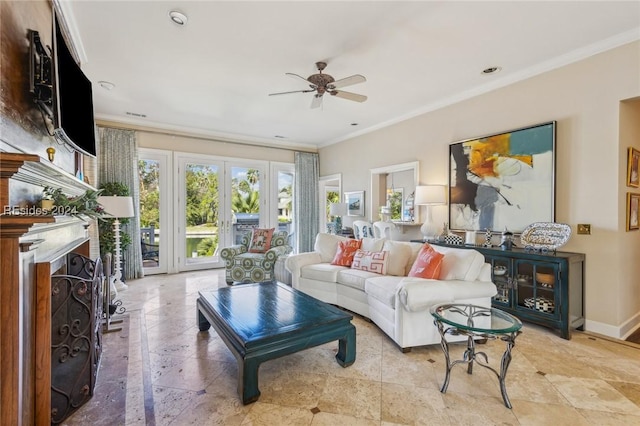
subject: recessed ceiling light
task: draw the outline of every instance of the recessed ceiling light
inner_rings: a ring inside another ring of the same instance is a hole
[[[98,81],[98,85],[102,87],[104,89],[109,91],[115,88],[115,84],[112,83],[107,81]]]
[[[494,66],[496,67],[489,67],[483,70],[482,69],[482,74],[486,75],[491,74],[493,74],[501,71],[502,68],[500,67]]]
[[[185,26],[188,20],[187,16],[183,13],[175,10],[173,10],[169,12],[169,16],[171,20],[171,21],[180,26]]]
[[[357,126],[360,124],[354,122],[354,123],[349,124],[352,126]]]
[[[287,137],[280,135],[276,135],[273,137],[283,139]]]

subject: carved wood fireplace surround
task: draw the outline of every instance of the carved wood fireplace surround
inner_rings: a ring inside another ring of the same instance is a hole
[[[51,319],[52,275],[65,270],[67,255],[73,252],[89,257],[89,243],[88,224],[78,218],[27,213],[23,214],[3,214],[0,219],[0,425],[49,425],[52,421],[51,391],[52,377],[52,332]],[[80,195],[92,187],[37,155],[0,152],[0,207],[22,205],[23,201],[19,199],[19,191],[13,191],[12,185],[27,185],[60,187],[69,196]]]

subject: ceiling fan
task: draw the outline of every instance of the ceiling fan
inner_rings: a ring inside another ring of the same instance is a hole
[[[321,106],[323,97],[325,93],[352,101],[363,102],[367,100],[367,96],[336,89],[347,86],[364,82],[367,80],[364,76],[357,74],[336,81],[331,75],[321,72],[326,68],[327,62],[317,62],[316,66],[318,70],[318,74],[313,74],[306,78],[294,73],[286,73],[286,75],[302,80],[309,85],[310,89],[282,92],[268,94],[270,96],[297,93],[308,93],[315,92],[312,99],[311,108],[317,108]]]

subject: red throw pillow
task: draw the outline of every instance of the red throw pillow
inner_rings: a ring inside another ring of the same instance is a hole
[[[351,268],[385,275],[387,270],[387,265],[389,257],[389,252],[387,251],[373,252],[375,251],[356,250]]]
[[[251,243],[249,247],[249,252],[256,253],[264,253],[270,249],[273,233],[275,228],[266,229],[254,228],[252,234],[252,238]]]
[[[436,251],[433,247],[428,244],[424,244],[412,266],[412,267],[408,275],[410,277],[415,277],[435,279],[439,279],[443,261],[444,255]]]
[[[332,265],[345,266],[351,266],[356,252],[361,246],[361,240],[350,239],[348,240],[339,242],[338,248],[336,254],[331,262]]]

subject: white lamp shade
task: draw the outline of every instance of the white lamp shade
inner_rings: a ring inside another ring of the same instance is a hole
[[[415,205],[438,205],[446,203],[445,185],[422,185],[416,187],[415,196]]]
[[[331,203],[329,207],[329,211],[330,215],[335,216],[343,216],[347,214],[347,203]]]
[[[106,214],[118,218],[126,218],[134,216],[133,197],[125,196],[100,196],[97,201],[104,209]]]

